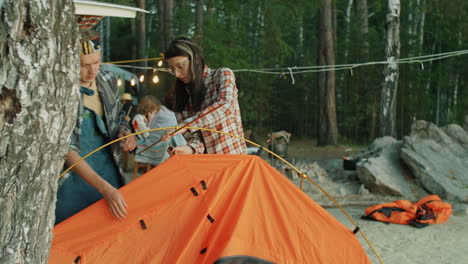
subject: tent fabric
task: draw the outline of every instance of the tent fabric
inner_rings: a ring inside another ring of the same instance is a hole
[[[214,155],[176,155],[120,189],[128,204],[128,217],[124,220],[114,219],[108,211],[105,201],[101,200],[55,227],[49,263],[71,263],[78,258],[80,264],[95,263],[216,263],[229,264],[243,256],[245,264],[276,263],[281,264],[314,263],[371,263],[357,238],[353,233],[267,163],[257,156],[245,155]]]

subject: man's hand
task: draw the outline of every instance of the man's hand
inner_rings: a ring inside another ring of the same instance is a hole
[[[131,136],[122,140],[123,146],[123,150],[126,151],[131,151],[135,148],[137,144],[136,143],[136,138],[135,136]],[[123,131],[119,133],[119,138],[127,135],[132,134],[128,131]]]
[[[102,193],[103,196],[108,206],[111,213],[115,218],[120,219],[125,219],[127,215],[127,211],[128,205],[127,205],[125,200],[121,193],[115,188],[110,185],[106,187],[106,188]]]

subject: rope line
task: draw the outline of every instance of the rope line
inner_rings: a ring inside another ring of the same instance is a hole
[[[125,63],[140,62],[144,61],[161,60],[165,58],[161,57],[156,57],[154,58],[140,59],[130,60],[118,61],[108,62],[104,62],[102,63],[111,64],[116,64]]]
[[[282,67],[274,68],[252,69],[233,69],[232,72],[248,72],[279,75],[284,75],[285,72],[289,72],[293,79],[293,74],[313,73],[328,71],[335,71],[348,70],[352,73],[352,69],[359,67],[373,65],[398,64],[409,64],[418,63],[421,65],[421,69],[424,70],[423,62],[439,60],[451,57],[460,56],[468,54],[468,50],[461,50],[457,51],[454,51],[442,53],[411,57],[390,61],[387,60],[381,61],[348,64],[331,65],[309,66],[302,66]],[[151,70],[168,71],[167,68],[148,67],[128,65],[119,65],[119,67],[126,68],[132,68],[146,70]],[[103,64],[112,64],[127,63],[143,61],[164,59],[161,57],[155,58],[134,60],[110,62],[106,62]]]
[[[296,171],[300,175],[302,176],[301,183],[301,191],[302,189],[302,180],[306,179],[315,186],[331,200],[349,220],[353,224],[355,228],[359,228],[357,224],[353,219],[337,201],[337,200],[326,191],[323,188],[304,173],[287,161],[275,153],[254,142],[244,138],[225,132],[212,129],[196,127],[185,127],[188,129],[195,129],[208,131],[226,135],[242,140],[263,149],[265,151],[274,156]],[[110,145],[132,136],[148,132],[156,131],[166,129],[177,129],[180,127],[176,126],[177,127],[167,127],[150,129],[130,134],[112,141],[108,143],[103,145],[81,158],[59,175],[58,180],[62,177],[80,162],[87,158],[98,151]],[[381,264],[385,264],[375,249],[373,245],[362,230],[360,228],[358,231],[371,249]]]

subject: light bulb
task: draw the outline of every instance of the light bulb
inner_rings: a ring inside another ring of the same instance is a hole
[[[141,74],[139,78],[140,83],[141,82],[144,82],[145,77],[144,74]]]
[[[130,82],[131,86],[135,86],[136,82],[135,84],[135,80],[132,76],[132,78]]]
[[[161,60],[159,60],[157,64],[159,68],[160,67],[163,65],[163,61]]]
[[[155,84],[159,82],[159,78],[158,75],[154,75],[152,79],[153,83],[155,83]]]
[[[122,80],[119,78],[118,77],[117,84],[119,87],[122,85]]]

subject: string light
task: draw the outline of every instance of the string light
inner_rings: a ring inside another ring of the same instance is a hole
[[[120,86],[122,85],[122,81],[119,77],[117,81],[117,86],[121,87]]]
[[[159,82],[159,78],[158,75],[154,75],[152,79],[153,83],[157,84]]]
[[[163,60],[159,60],[157,64],[158,67],[161,67],[163,64]]]
[[[136,83],[134,78],[133,76],[130,82],[131,86],[135,86]]]
[[[145,78],[144,74],[141,74],[139,78],[139,80],[142,84],[143,83]]]

